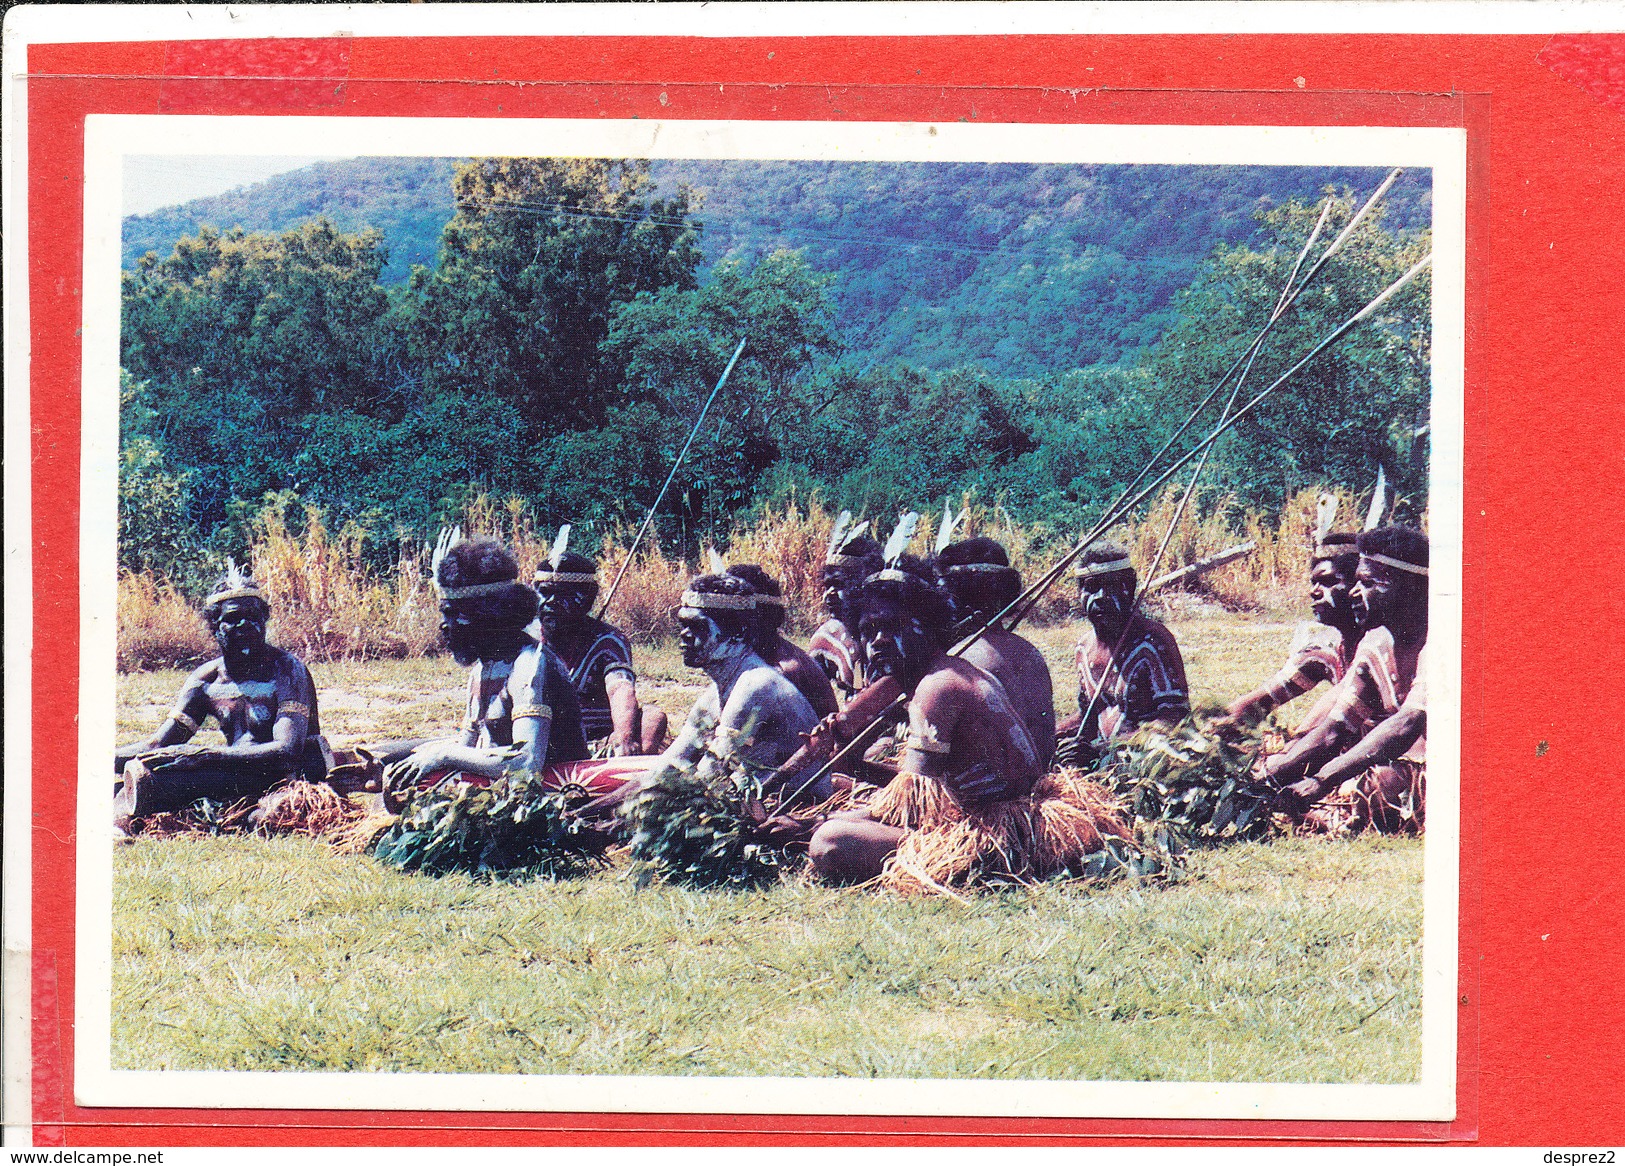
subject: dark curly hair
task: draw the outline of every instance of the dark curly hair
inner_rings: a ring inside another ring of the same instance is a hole
[[[883,566],[882,549],[878,542],[866,535],[846,541],[838,551],[841,556],[862,561],[846,564],[824,564],[824,572],[839,572],[843,578],[859,581],[880,570]]]
[[[754,587],[745,579],[731,573],[700,575],[690,581],[684,589],[703,595],[708,594],[747,597],[756,595]],[[754,643],[757,611],[753,608],[737,609],[718,609],[706,608],[706,613],[727,637],[739,637]]]
[[[1128,549],[1119,544],[1110,542],[1098,542],[1086,549],[1077,564],[1077,571],[1086,571],[1091,566],[1129,557]],[[1133,592],[1139,586],[1137,573],[1132,566],[1095,578],[1126,581],[1128,589]]]
[[[946,547],[936,557],[934,563],[938,579],[964,614],[980,616],[990,615],[1009,606],[1021,592],[1021,577],[1017,570],[1009,566],[1008,554],[1001,544],[990,538],[979,536]]]
[[[1360,533],[1357,540],[1358,552],[1363,555],[1377,554],[1425,568],[1429,565],[1429,539],[1422,532],[1408,527],[1390,526]],[[1401,571],[1403,578],[1417,586],[1426,588],[1426,577]]]
[[[560,559],[556,568],[545,558],[537,567],[538,572],[555,571],[562,574],[596,575],[598,567],[595,561],[584,555],[567,551]],[[555,583],[545,580],[537,580],[535,585],[565,589],[576,589],[587,593],[589,605],[596,598],[600,590],[598,582]]]
[[[523,627],[537,616],[538,598],[534,590],[518,581],[519,569],[517,558],[505,547],[490,538],[476,538],[457,543],[450,548],[439,564],[437,580],[440,586],[448,589],[508,582],[509,587],[485,595],[469,597],[453,601],[466,604],[483,618],[494,623]]]
[[[771,643],[778,634],[786,619],[786,609],[782,602],[783,591],[781,585],[758,564],[737,564],[727,567],[727,574],[743,580],[750,585],[759,600],[756,610],[755,639],[756,646],[761,647]],[[781,600],[779,602],[761,602],[762,597]]]

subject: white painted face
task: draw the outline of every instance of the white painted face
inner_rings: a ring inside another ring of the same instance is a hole
[[[701,668],[738,657],[746,651],[746,645],[741,635],[728,636],[709,615],[699,609],[685,606],[678,609],[679,639],[685,666]]]

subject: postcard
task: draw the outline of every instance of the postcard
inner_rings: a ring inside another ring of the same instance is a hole
[[[1495,362],[1492,192],[1507,189],[1484,101],[1383,55],[1405,38],[1294,25],[1283,38],[1249,34],[1224,5],[1193,8],[1218,36],[1169,36],[1158,10],[909,5],[711,9],[527,9],[519,29],[452,29],[432,13],[256,10],[193,35],[162,15],[114,8],[99,42],[39,9],[7,40],[8,560],[8,726],[7,900],[7,1127],[40,1145],[120,1144],[211,1125],[229,1142],[309,1141],[323,1122],[387,1145],[406,1122],[507,1140],[745,1135],[886,1141],[909,1129],[976,1137],[1473,1139],[1484,1125],[1479,968],[1507,873],[1491,869],[1484,617],[1510,569],[1483,559],[1485,502],[1492,448],[1510,438],[1482,386]],[[1542,83],[1600,119],[1584,36],[1547,44]],[[1528,38],[1429,36],[1488,71]],[[1381,45],[1362,72],[1329,46]]]

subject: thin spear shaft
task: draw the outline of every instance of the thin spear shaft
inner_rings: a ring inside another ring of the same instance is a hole
[[[1130,607],[1129,616],[1114,645],[1101,678],[1081,712],[1078,731],[1079,736],[1085,733],[1109,679],[1113,665],[1119,661],[1133,625],[1133,614],[1147,595],[1177,528],[1198,484],[1214,446],[1209,445],[1204,451],[1174,512],[1142,584]],[[1304,262],[1327,221],[1332,205],[1329,198],[1323,206],[1319,217],[1286,281],[1270,318],[1271,323],[1277,320],[1295,296],[1295,282]],[[1230,393],[1220,416],[1221,423],[1229,416],[1261,349],[1256,344]],[[1358,214],[1305,280],[1306,284],[1359,219]],[[1395,170],[1373,198],[1381,194],[1398,174]]]
[[[1077,557],[1127,508],[1120,505],[1212,402],[1238,368],[1255,356],[1268,332],[1314,282],[1327,263],[1351,236],[1354,229],[1369,213],[1377,201],[1391,186],[1403,170],[1396,168],[1389,174],[1315,263],[1297,288],[1279,302],[1268,320],[1249,346],[1239,355],[1161,448],[1146,464],[1108,509],[1103,519],[1058,563],[1026,589],[1005,612],[1015,612],[1009,620],[1012,630],[1029,613],[1039,598]],[[1320,222],[1324,222],[1330,207],[1329,202],[1323,210]],[[1318,223],[1310,242],[1320,229]]]
[[[631,545],[621,566],[594,618],[601,619],[607,610],[626,572],[630,566],[638,545],[651,526],[659,506],[676,475],[707,416],[709,409],[719,394],[746,345],[746,339],[742,338],[695,422],[664,483]]]
[[[1121,499],[1062,562],[1062,570],[1123,513],[1147,499],[1187,463],[1207,449],[1320,354],[1373,314],[1415,278],[1431,261],[1431,252],[1412,267],[1378,296],[1314,347],[1311,351],[1267,387],[1256,394],[1131,498]],[[790,796],[779,800],[778,807],[787,805],[820,780],[864,742],[864,735],[907,699],[906,695],[898,698],[840,749]],[[1019,597],[988,619],[974,632],[952,648],[949,654],[957,656],[1005,617],[1023,598]],[[1051,578],[1059,576],[1059,570],[1052,568]]]

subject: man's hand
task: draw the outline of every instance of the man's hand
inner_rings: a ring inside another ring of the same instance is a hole
[[[433,771],[444,767],[444,754],[440,742],[431,742],[417,748],[410,754],[386,768],[383,774],[381,785],[386,808],[397,813],[415,791]]]
[[[745,812],[753,821],[752,837],[759,843],[780,848],[799,842],[806,842],[823,820],[820,816],[804,818],[789,814],[778,814],[767,816],[759,803],[752,803]]]
[[[1084,769],[1090,768],[1098,759],[1098,753],[1092,744],[1084,740],[1080,733],[1065,738],[1058,744],[1055,755],[1055,762],[1066,767]]]
[[[138,758],[150,772],[184,772],[200,768],[206,761],[212,750],[204,746],[189,744],[177,744],[142,753]]]

